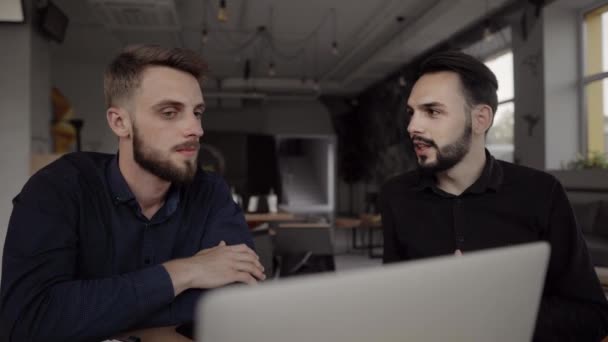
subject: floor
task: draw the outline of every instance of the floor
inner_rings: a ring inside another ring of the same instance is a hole
[[[377,267],[382,264],[382,260],[379,258],[369,258],[366,252],[358,252],[352,252],[341,254],[335,256],[335,260],[336,268],[337,272],[344,271],[360,269],[372,267]]]

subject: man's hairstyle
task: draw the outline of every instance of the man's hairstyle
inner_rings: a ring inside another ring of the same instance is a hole
[[[135,90],[140,86],[142,73],[146,67],[153,66],[165,66],[186,72],[190,74],[199,80],[207,70],[207,65],[200,56],[193,51],[179,48],[166,48],[154,45],[136,45],[126,47],[109,65],[106,70],[104,76],[104,95],[107,108],[117,104],[117,102],[130,98]]]
[[[418,78],[426,74],[445,71],[450,71],[458,74],[462,85],[467,105],[471,107],[480,104],[485,104],[491,107],[494,115],[498,104],[497,95],[498,83],[495,75],[487,66],[475,58],[459,51],[446,51],[437,53],[432,55],[422,62]]]

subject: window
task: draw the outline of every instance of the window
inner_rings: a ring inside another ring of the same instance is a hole
[[[585,124],[583,126],[586,139],[586,153],[608,153],[608,4],[583,14],[584,51],[584,69],[582,96],[584,107]]]
[[[510,49],[497,55],[485,61],[486,66],[491,69],[496,76],[498,81],[499,87],[497,92],[499,105],[495,114],[493,125],[488,133],[486,146],[495,158],[511,162],[513,161],[514,141],[514,87],[513,64],[513,54]]]

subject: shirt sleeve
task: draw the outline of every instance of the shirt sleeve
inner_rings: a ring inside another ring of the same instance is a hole
[[[173,289],[171,280],[165,269],[159,265],[129,273],[98,279],[77,279],[76,272],[78,265],[78,204],[76,198],[67,185],[54,182],[44,176],[38,175],[33,177],[15,199],[5,242],[0,293],[0,341],[53,341],[76,340],[100,340],[128,328],[141,319],[169,304],[173,299]]]
[[[209,203],[212,207],[202,240],[200,244],[201,249],[211,248],[218,245],[221,241],[225,241],[227,245],[245,244],[254,249],[253,237],[247,224],[242,210],[233,200],[227,185],[220,177],[215,179],[215,184],[213,190],[212,199]]]
[[[535,341],[599,341],[608,334],[608,304],[605,297],[590,259],[582,233],[577,224],[565,191],[559,182],[555,181],[551,194],[549,212],[545,237],[551,246],[551,256],[549,264],[535,332]]]

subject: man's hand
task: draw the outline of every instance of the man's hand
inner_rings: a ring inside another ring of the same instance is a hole
[[[237,282],[252,284],[256,284],[258,280],[265,280],[264,270],[257,255],[254,251],[244,244],[231,246],[227,246],[223,240],[218,246],[200,251],[195,255],[189,258],[172,260],[163,264],[170,276],[174,285],[175,296],[189,288],[194,288],[205,289],[214,288]]]

